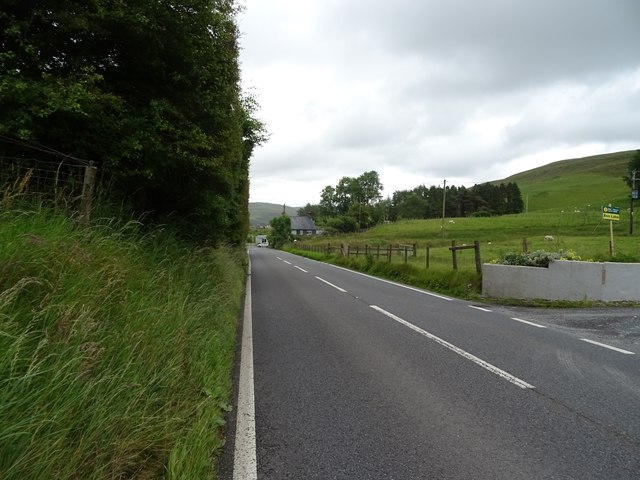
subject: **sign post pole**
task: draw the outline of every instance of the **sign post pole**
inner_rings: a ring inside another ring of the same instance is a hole
[[[621,208],[610,206],[602,207],[603,220],[609,220],[610,226],[610,256],[614,256],[615,254],[613,232],[613,221],[619,221],[620,217],[619,213]]]
[[[613,229],[613,221],[611,220],[609,221],[610,227],[610,256],[612,256],[612,258],[615,254],[614,244]]]

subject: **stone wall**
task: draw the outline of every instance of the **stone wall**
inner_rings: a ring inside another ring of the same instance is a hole
[[[615,263],[605,262],[601,263],[574,261],[552,261],[548,268],[487,264],[483,264],[483,296],[498,298],[563,300],[579,301],[583,300],[602,301],[640,301],[640,263]]]

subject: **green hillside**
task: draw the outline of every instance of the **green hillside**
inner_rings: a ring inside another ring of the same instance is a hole
[[[283,206],[280,204],[257,202],[250,202],[249,204],[250,222],[251,226],[268,225],[273,218],[281,214]],[[298,207],[285,206],[286,215],[293,216],[297,215]]]
[[[558,161],[533,169],[522,172],[492,183],[502,183],[514,182],[518,184],[528,212],[591,210],[599,210],[601,206],[611,204],[622,207],[628,206],[630,192],[622,177],[628,176],[627,165],[637,150],[626,151]],[[251,226],[268,225],[271,219],[282,213],[282,205],[278,204],[253,202],[249,204]],[[286,206],[287,215],[296,215],[298,208]]]
[[[559,161],[511,176],[497,182],[516,182],[522,193],[528,212],[554,210],[598,208],[609,203],[622,207],[628,205],[630,192],[622,177],[628,175],[627,166],[636,150],[613,153]]]

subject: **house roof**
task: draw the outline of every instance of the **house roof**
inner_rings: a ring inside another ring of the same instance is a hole
[[[307,216],[290,216],[291,224],[291,230],[316,230],[317,228],[314,223],[313,219]]]

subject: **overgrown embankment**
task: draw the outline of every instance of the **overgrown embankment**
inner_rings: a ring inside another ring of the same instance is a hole
[[[81,479],[152,478],[193,479],[214,478],[215,454],[224,442],[221,430],[225,411],[229,408],[236,325],[244,284],[244,253],[229,249],[187,249],[166,232],[157,231],[143,236],[135,224],[119,225],[107,221],[88,229],[78,229],[66,218],[40,213],[15,211],[0,213],[0,476],[3,480],[32,478]]]

